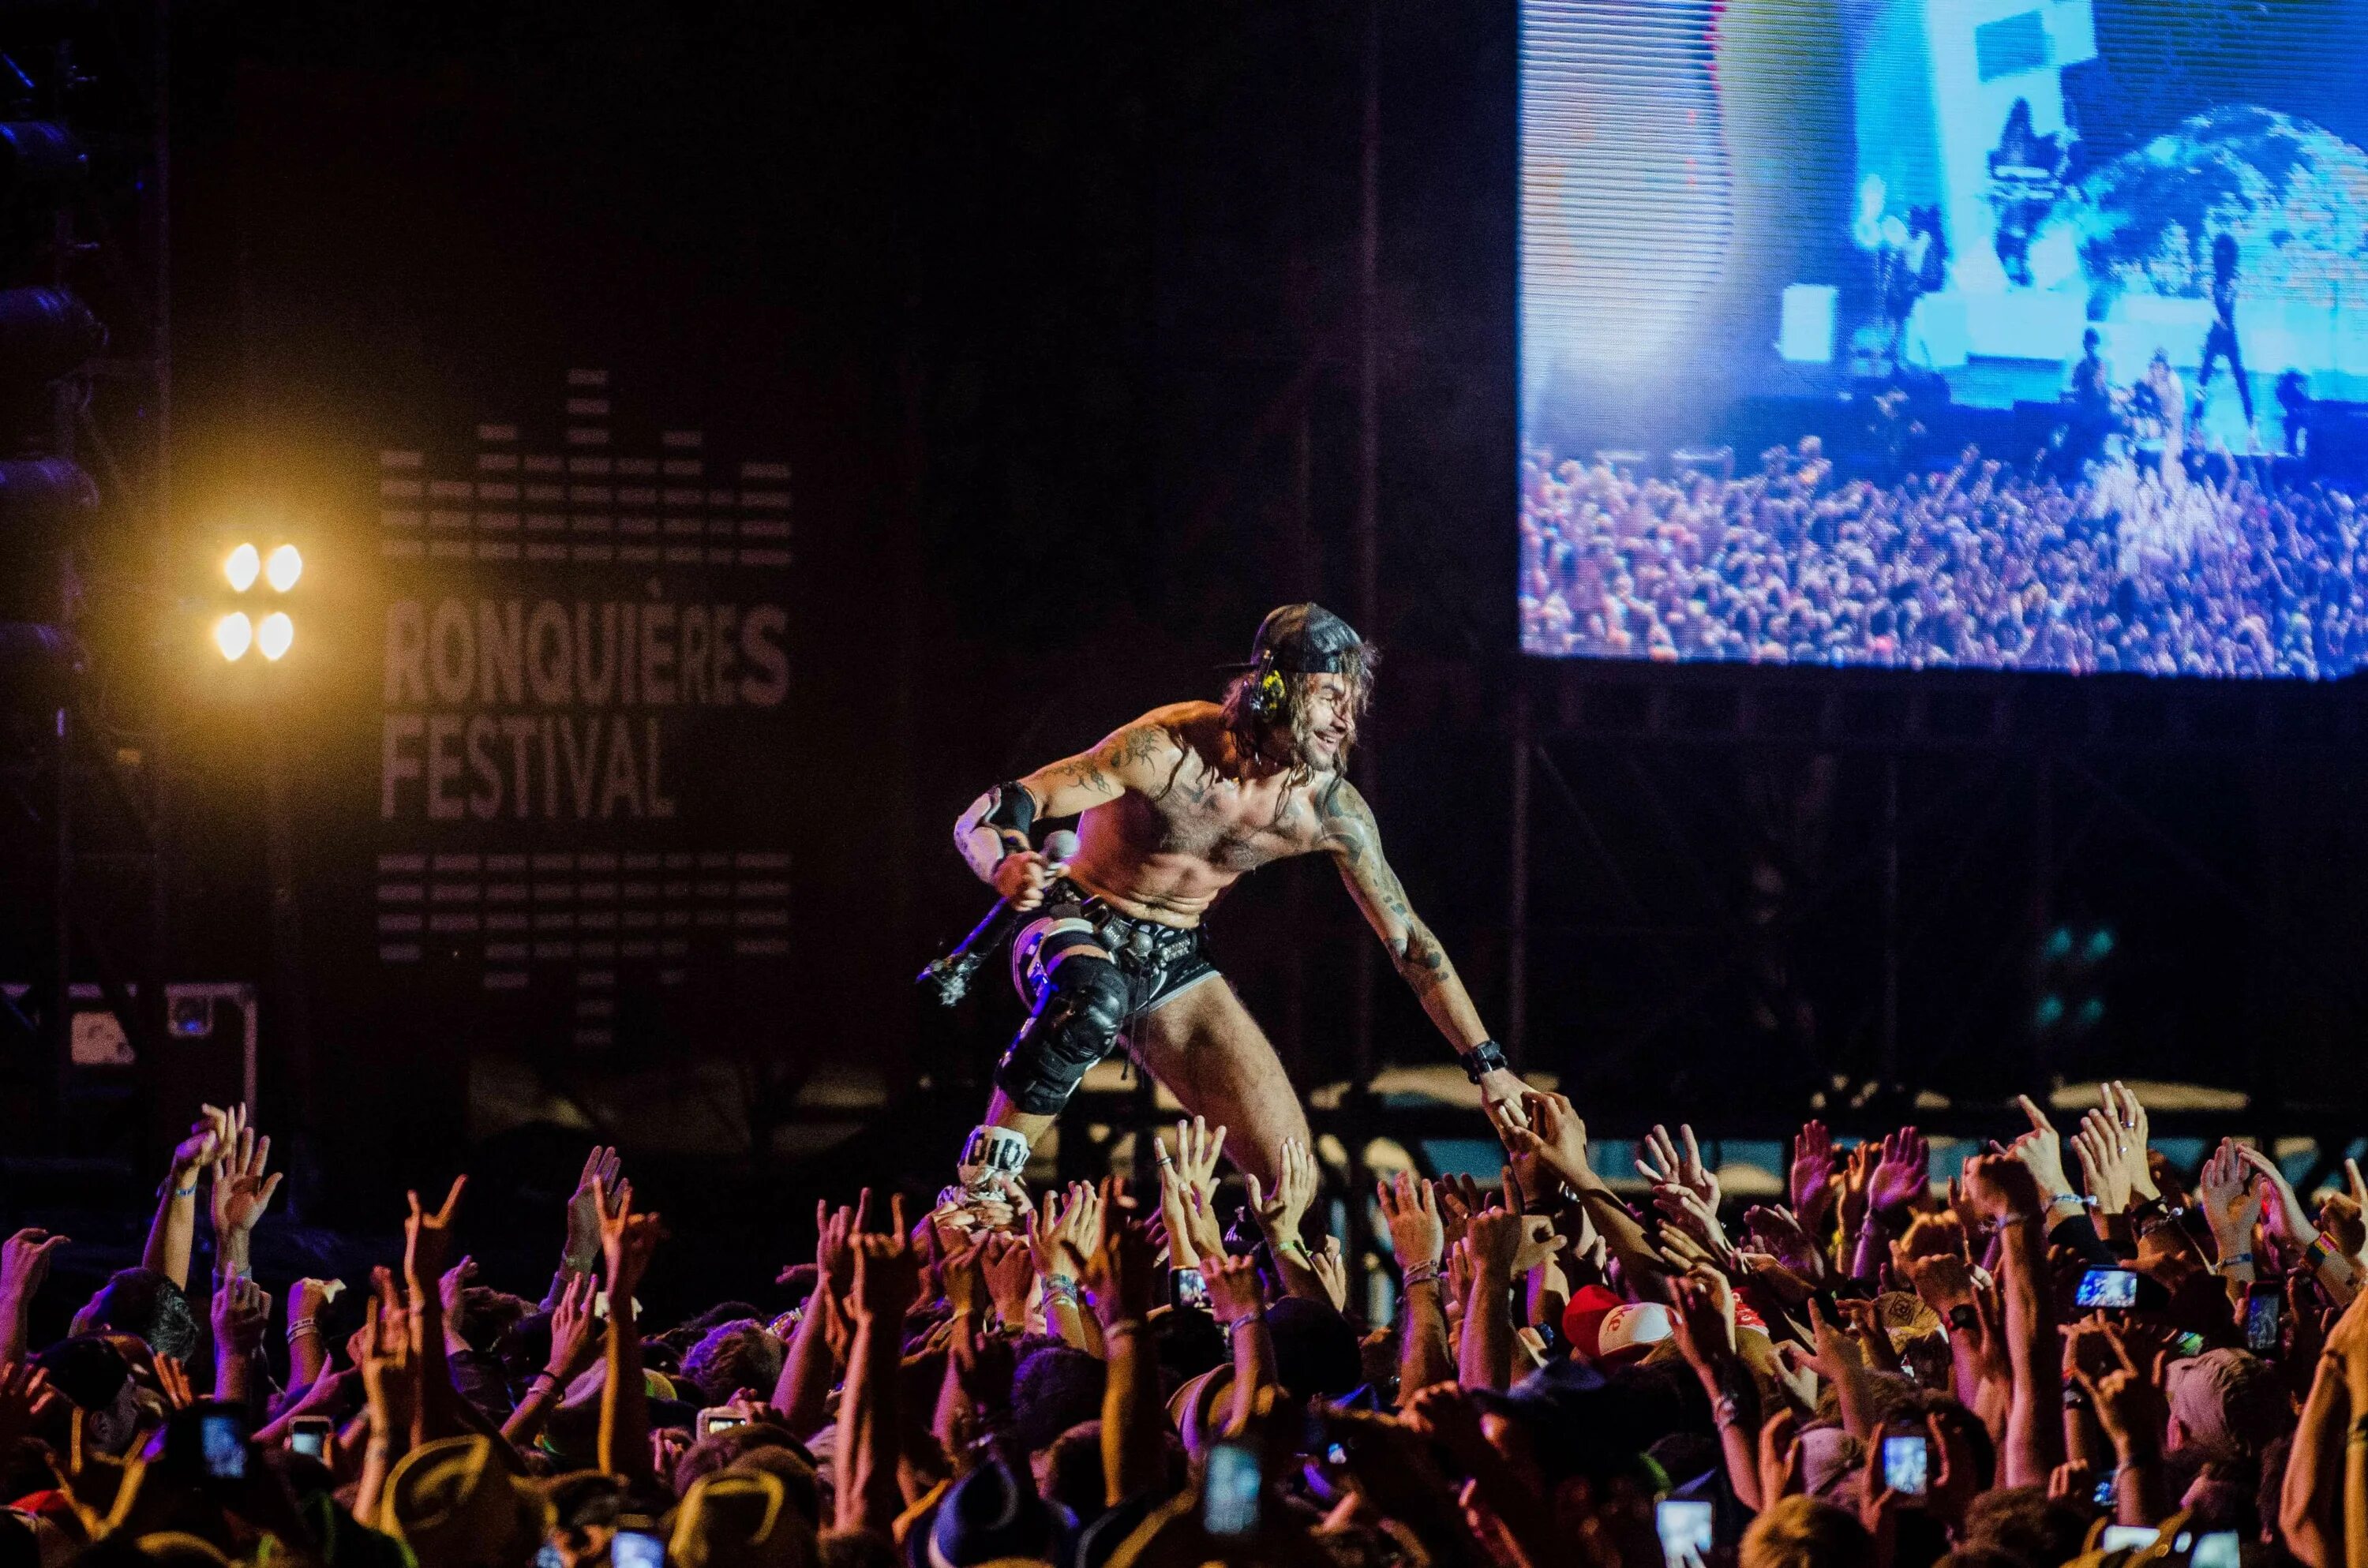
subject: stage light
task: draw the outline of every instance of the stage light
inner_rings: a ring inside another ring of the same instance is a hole
[[[284,612],[275,611],[262,619],[256,634],[256,644],[267,660],[276,662],[285,655],[292,643],[293,633],[292,619]]]
[[[252,543],[242,543],[233,551],[224,564],[224,574],[233,591],[243,593],[251,588],[257,577],[261,565],[259,553]]]
[[[233,612],[222,618],[215,625],[213,634],[217,646],[226,660],[236,661],[245,655],[255,640],[255,629],[248,617],[243,612]]]
[[[294,545],[284,543],[274,549],[267,559],[264,569],[265,577],[274,591],[284,593],[291,589],[301,575],[303,564],[300,552]]]

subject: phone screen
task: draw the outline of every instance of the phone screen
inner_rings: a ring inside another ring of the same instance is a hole
[[[666,1561],[666,1542],[661,1537],[645,1531],[619,1529],[611,1539],[610,1558],[613,1568],[663,1568]]]
[[[2190,1560],[2191,1568],[2239,1568],[2240,1550],[2237,1531],[2207,1531],[2195,1539]]]
[[[2109,1475],[2097,1482],[2092,1491],[2092,1503],[2099,1506],[2112,1507],[2115,1500],[2115,1478]]]
[[[1261,1483],[1258,1455],[1249,1446],[1222,1442],[1210,1449],[1202,1486],[1203,1528],[1214,1537],[1239,1537],[1252,1534],[1258,1528]]]
[[[2260,1291],[2248,1295],[2246,1308],[2245,1335],[2247,1348],[2257,1353],[2274,1351],[2279,1347],[2282,1300],[2274,1291]]]
[[[315,1459],[324,1457],[326,1434],[300,1427],[290,1431],[290,1447],[294,1453]]]
[[[1885,1485],[1893,1492],[1904,1496],[1923,1496],[1927,1489],[1929,1473],[1928,1440],[1924,1437],[1914,1436],[1886,1436],[1883,1440],[1883,1467]]]
[[[1707,1499],[1662,1499],[1656,1506],[1656,1528],[1668,1568],[1702,1568],[1713,1547],[1713,1503]]]
[[[2139,1526],[2108,1525],[2103,1529],[2100,1538],[2100,1547],[2106,1551],[2141,1549],[2154,1545],[2159,1533],[2155,1528]]]
[[[698,1419],[699,1435],[702,1437],[747,1425],[747,1418],[738,1412],[723,1408],[712,1408],[700,1413]]]
[[[2122,1268],[2089,1268],[2084,1274],[2078,1288],[2075,1300],[2078,1306],[2091,1308],[2132,1308],[2136,1304],[2138,1277],[2135,1271]]]
[[[247,1426],[243,1415],[228,1410],[211,1410],[201,1415],[199,1429],[200,1453],[206,1474],[220,1480],[244,1480],[247,1472]]]

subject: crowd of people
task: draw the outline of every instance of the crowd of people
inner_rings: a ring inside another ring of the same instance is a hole
[[[2368,658],[2367,516],[2354,496],[2333,485],[2278,485],[2244,465],[2216,465],[2192,478],[2180,468],[2121,460],[2093,465],[2074,483],[2049,471],[2020,472],[1969,449],[1952,467],[1890,484],[1839,477],[1815,437],[1765,453],[1759,473],[1662,479],[1530,450],[1522,469],[1520,612],[1524,645],[1531,653],[1920,668],[1963,666],[2169,675],[2342,676]]]
[[[771,1306],[728,1301],[666,1328],[642,1321],[637,1295],[672,1245],[609,1149],[592,1150],[565,1212],[559,1267],[537,1301],[482,1283],[457,1246],[467,1178],[433,1208],[412,1197],[397,1265],[363,1286],[254,1278],[251,1241],[279,1181],[241,1113],[209,1110],[172,1155],[142,1264],[111,1277],[54,1344],[27,1342],[58,1236],[25,1230],[0,1246],[0,1564],[271,1562],[447,1568],[1275,1564],[1809,1568],[2334,1567],[2368,1562],[2368,1327],[2360,1171],[2312,1208],[2260,1151],[2226,1141],[2192,1173],[2151,1150],[2145,1107],[2111,1083],[2067,1139],[2027,1099],[2028,1129],[1939,1180],[1914,1127],[1846,1149],[1813,1121],[1793,1143],[1783,1202],[1745,1206],[1725,1193],[1690,1130],[1652,1133],[1618,1192],[1569,1100],[1538,1094],[1499,1125],[1506,1163],[1496,1185],[1395,1171],[1364,1201],[1387,1248],[1386,1290],[1365,1290],[1322,1221],[1348,1194],[1307,1147],[1287,1143],[1267,1185],[1222,1179],[1225,1130],[1187,1121],[1159,1145],[1156,1194],[1119,1180],[909,1211],[901,1194],[817,1206],[812,1255],[781,1273]]]

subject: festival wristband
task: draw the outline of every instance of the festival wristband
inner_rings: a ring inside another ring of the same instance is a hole
[[[1402,1289],[1411,1289],[1417,1285],[1437,1283],[1441,1278],[1442,1266],[1439,1261],[1415,1263],[1406,1267],[1402,1275]]]

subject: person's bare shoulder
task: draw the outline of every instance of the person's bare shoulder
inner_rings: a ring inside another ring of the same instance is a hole
[[[1107,771],[1140,792],[1156,793],[1168,782],[1186,753],[1193,748],[1192,736],[1195,725],[1216,710],[1209,703],[1185,702],[1157,708],[1113,732],[1096,750],[1095,760]]]

